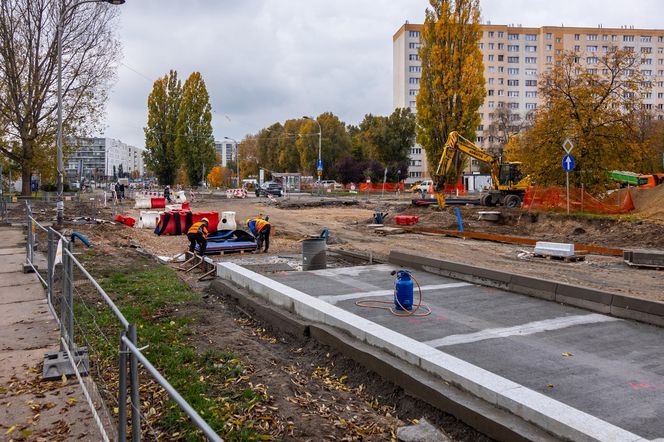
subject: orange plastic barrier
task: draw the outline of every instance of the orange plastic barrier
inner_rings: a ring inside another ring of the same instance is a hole
[[[219,214],[216,212],[197,212],[193,213],[190,211],[173,211],[161,213],[155,232],[158,235],[179,235],[186,234],[190,226],[205,217],[208,218],[208,231],[211,232],[217,231],[219,220]]]
[[[134,218],[130,217],[126,217],[119,214],[115,216],[114,221],[124,224],[130,227],[132,227],[135,225],[136,221]]]
[[[164,198],[151,198],[151,208],[154,209],[165,208],[166,203],[166,199]]]
[[[364,192],[368,191],[373,192],[379,192],[383,191],[388,192],[404,191],[404,183],[359,183],[359,191]]]
[[[571,212],[583,212],[599,214],[624,214],[634,210],[635,207],[629,191],[620,196],[620,200],[613,204],[600,201],[588,193],[577,188],[570,188],[570,197],[569,204]],[[566,189],[561,187],[552,187],[544,188],[530,187],[526,192],[522,206],[525,210],[566,210],[567,206]]]

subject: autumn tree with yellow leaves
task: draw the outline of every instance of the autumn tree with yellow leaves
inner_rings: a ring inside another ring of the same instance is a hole
[[[433,175],[447,137],[451,131],[457,131],[467,139],[474,140],[476,131],[480,121],[478,110],[482,103],[486,94],[482,53],[479,47],[481,37],[479,0],[430,0],[421,34],[422,46],[419,51],[422,68],[419,93],[417,97],[417,141],[425,150],[431,174]],[[457,161],[458,167],[455,176],[461,170],[463,161]]]
[[[607,172],[611,170],[638,170],[646,155],[646,144],[642,142],[639,133],[640,121],[648,116],[643,107],[643,94],[650,88],[639,71],[641,60],[637,53],[614,48],[601,56],[590,54],[584,59],[581,54],[571,52],[563,54],[552,69],[541,76],[539,91],[544,105],[537,112],[533,126],[522,134],[511,139],[506,149],[507,159],[523,161],[525,170],[536,184],[541,186],[565,184],[565,175],[561,163],[564,153],[561,146],[568,137],[575,145],[572,154],[576,161],[575,171],[570,174],[571,184],[578,186],[583,185],[592,192],[602,192],[612,185]]]

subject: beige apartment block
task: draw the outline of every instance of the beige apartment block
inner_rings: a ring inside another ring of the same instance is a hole
[[[660,120],[664,114],[664,30],[638,29],[631,26],[623,26],[619,28],[598,28],[548,26],[535,28],[507,25],[483,24],[480,46],[483,56],[487,95],[480,109],[481,121],[475,142],[485,149],[499,145],[499,141],[486,132],[494,117],[495,110],[504,107],[509,108],[518,126],[541,104],[538,94],[538,79],[542,73],[552,68],[556,59],[566,51],[578,52],[581,63],[592,69],[600,57],[612,47],[630,49],[641,58],[640,70],[645,80],[651,82],[653,88],[644,97],[645,108],[657,111]],[[418,54],[422,25],[405,22],[393,36],[393,108],[408,107],[415,112],[421,72],[421,65]],[[413,146],[411,153],[411,162],[409,170],[409,182],[428,177],[425,154],[419,146]],[[471,161],[470,172],[478,170],[479,164],[475,161]],[[602,71],[598,66],[597,73],[601,75]]]

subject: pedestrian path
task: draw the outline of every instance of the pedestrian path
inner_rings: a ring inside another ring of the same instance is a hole
[[[35,273],[22,273],[25,260],[25,235],[21,229],[0,227],[0,331],[0,424],[0,440],[24,439],[35,440],[100,440],[95,424],[76,379],[41,382],[44,353],[58,351],[59,332],[57,323],[48,310],[45,291]],[[38,265],[43,261],[43,257],[36,256]]]

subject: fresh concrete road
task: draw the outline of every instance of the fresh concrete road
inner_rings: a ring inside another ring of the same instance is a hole
[[[391,300],[393,281],[390,271],[397,267],[389,265],[380,265],[304,272],[291,272],[269,276],[274,280],[312,296],[528,388],[534,391],[647,439],[664,438],[664,354],[662,350],[664,329],[491,288],[466,283],[423,272],[413,272],[421,287],[424,302],[432,308],[432,315],[424,317],[395,317],[387,310],[358,307],[355,301],[371,299]]]

